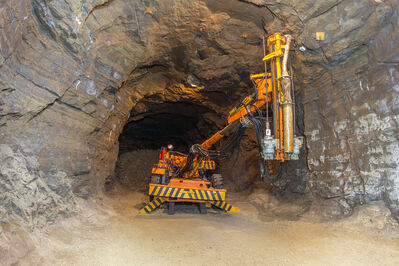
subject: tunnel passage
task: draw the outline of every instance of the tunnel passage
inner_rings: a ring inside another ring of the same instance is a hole
[[[144,149],[157,149],[161,147],[165,147],[169,144],[171,144],[178,150],[183,150],[189,146],[188,142],[189,136],[187,136],[189,132],[196,129],[195,127],[198,122],[198,119],[188,116],[177,114],[160,113],[160,114],[151,115],[136,121],[129,122],[125,127],[119,139],[120,146],[120,153],[121,153],[133,150]]]
[[[205,107],[187,103],[178,103],[165,103],[157,104],[156,108],[149,106],[150,110],[145,113],[136,113],[136,110],[132,110],[130,117],[119,138],[119,152],[122,153],[134,150],[143,149],[158,149],[163,146],[165,148],[168,144],[172,144],[176,150],[183,152],[187,151],[192,144],[201,141],[201,136],[205,136],[211,131],[204,126],[199,128],[200,124],[206,125],[202,117],[209,109]],[[146,104],[144,101],[142,104]]]
[[[124,185],[133,188],[143,190],[147,188],[148,182],[151,175],[151,169],[157,161],[159,150],[163,147],[173,144],[173,150],[182,153],[187,154],[191,146],[197,143],[201,143],[213,133],[212,130],[217,128],[209,117],[217,117],[215,111],[206,106],[187,101],[165,101],[165,98],[159,95],[155,95],[145,98],[141,101],[131,110],[129,118],[119,138],[119,153],[116,165],[116,179]]]
[[[190,87],[190,84],[169,85],[168,90],[148,96],[137,102],[130,112],[130,116],[119,137],[119,153],[115,171],[115,177],[118,182],[131,188],[146,191],[151,173],[151,169],[157,161],[160,148],[172,143],[174,150],[187,155],[192,144],[200,144],[226,125],[229,111],[254,91],[254,86],[246,76],[247,83],[239,95],[224,96],[204,88]],[[298,174],[298,168],[304,169],[305,153],[299,162],[291,162],[284,173],[284,177],[279,180],[274,184],[267,180],[260,184],[259,162],[260,158],[256,135],[253,125],[249,127],[242,131],[243,135],[230,151],[227,157],[212,158],[216,161],[217,171],[225,178],[225,187],[234,192],[246,191],[250,193],[256,186],[279,188],[284,183],[290,183],[290,188],[302,194],[307,175],[303,173]],[[236,128],[214,145],[211,150],[220,151],[230,143]],[[270,173],[277,174],[279,170],[279,161],[268,163]],[[300,135],[303,131],[299,125],[303,122],[300,115],[296,122],[296,129]],[[188,98],[172,88],[182,88],[190,95]],[[266,108],[262,108],[261,112],[266,116]],[[269,105],[269,116],[272,110]],[[298,107],[302,103],[298,102]],[[298,113],[302,112],[298,108]]]

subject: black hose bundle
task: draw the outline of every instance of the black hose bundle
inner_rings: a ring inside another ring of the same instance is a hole
[[[211,159],[216,160],[222,160],[230,157],[233,153],[235,149],[235,148],[239,147],[240,142],[242,138],[245,128],[240,124],[235,131],[229,138],[227,143],[219,150],[210,150],[208,151]]]
[[[263,149],[262,151],[263,143],[263,134],[264,130],[262,122],[260,121],[264,119],[264,118],[261,114],[260,110],[255,106],[254,106],[260,114],[260,117],[256,117],[254,116],[249,112],[248,111],[248,116],[246,117],[251,123],[254,127],[256,134],[258,144],[259,156],[259,160],[260,176],[261,182],[265,182],[265,177],[275,186],[277,186],[276,183],[277,180],[281,179],[281,178],[283,174],[284,163],[280,163],[279,171],[277,175],[274,176],[270,175],[270,174],[267,167],[266,162],[263,158]],[[286,178],[284,183],[281,187],[280,185],[280,190],[284,190],[286,187],[288,177],[287,166],[286,167]]]
[[[184,167],[180,169],[177,170],[177,175],[180,177],[182,177],[183,173],[184,173],[190,170],[194,160],[197,155],[198,155],[200,159],[208,159],[210,156],[208,151],[199,144],[195,144],[191,146],[189,154],[188,154],[186,163]]]

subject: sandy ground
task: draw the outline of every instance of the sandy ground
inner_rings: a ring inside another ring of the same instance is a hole
[[[101,209],[94,209],[100,203],[82,205],[82,212],[80,216],[74,217],[49,227],[43,232],[37,232],[34,239],[38,244],[36,248],[20,261],[20,265],[371,265],[399,265],[399,233],[397,225],[390,220],[382,222],[380,206],[371,206],[349,218],[338,222],[310,223],[311,217],[296,217],[298,210],[304,208],[292,205],[280,206],[285,218],[265,219],[264,210],[260,216],[259,201],[265,196],[260,193],[256,200],[240,195],[232,195],[231,202],[242,209],[241,213],[228,214],[212,209],[205,215],[199,214],[196,206],[179,206],[175,215],[167,215],[166,209],[160,209],[149,215],[138,214],[138,210],[147,198],[143,193],[125,190],[124,192],[100,200]],[[276,207],[272,200],[268,200],[271,209]],[[287,212],[293,213],[291,221],[287,218]],[[380,221],[374,223],[372,219]]]

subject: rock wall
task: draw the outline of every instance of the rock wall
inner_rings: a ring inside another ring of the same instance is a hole
[[[2,1],[0,7],[1,29],[0,39],[1,63],[0,73],[1,103],[0,131],[4,153],[1,167],[0,194],[2,198],[0,212],[2,219],[18,219],[30,225],[40,225],[67,210],[73,210],[73,196],[87,197],[100,194],[105,179],[113,174],[118,152],[118,137],[130,115],[131,109],[144,98],[162,93],[172,87],[180,88],[180,84],[192,84],[194,80],[201,80],[201,94],[213,99],[231,96],[228,104],[239,99],[246,82],[240,79],[247,76],[257,63],[261,53],[260,40],[262,29],[258,17],[265,23],[274,20],[270,12],[261,11],[257,7],[234,1],[232,7],[222,12],[225,5],[212,1],[115,1],[58,0],[54,1],[36,0]],[[57,207],[49,207],[49,213],[39,216],[40,205],[51,206],[49,202],[57,202]],[[65,184],[59,192],[57,184]],[[23,168],[19,173],[14,167]],[[248,18],[253,13],[257,18]],[[65,192],[68,197],[59,197]],[[183,97],[181,93],[174,97]]]
[[[320,28],[325,29],[327,39],[318,43],[305,40],[303,44],[311,50],[304,57],[300,67],[314,72],[313,77],[307,81],[303,88],[304,123],[307,140],[309,176],[309,186],[314,195],[330,201],[336,207],[330,210],[330,215],[350,214],[353,206],[376,200],[383,199],[395,215],[399,214],[398,188],[399,190],[398,175],[399,171],[398,156],[399,147],[398,136],[398,89],[398,51],[395,47],[398,42],[398,1],[345,1],[335,6],[331,11],[311,20],[304,29],[302,36],[306,40],[306,35]]]
[[[354,0],[338,1],[270,1],[254,0],[249,2],[272,11],[278,19],[276,23],[294,32],[298,46],[306,47],[306,52],[296,54],[295,74],[298,95],[301,105],[306,142],[308,175],[308,187],[314,198],[326,200],[319,211],[330,217],[352,214],[353,206],[376,200],[383,199],[394,215],[398,218],[399,210],[398,151],[399,147],[398,136],[398,62],[398,6],[399,2],[395,0],[358,1]],[[325,40],[319,42],[315,38],[315,32],[325,32]]]
[[[303,53],[296,51],[296,88],[299,101],[298,128],[305,131],[308,160],[310,193],[320,198],[332,198],[341,214],[357,203],[383,198],[393,211],[397,211],[398,204],[397,157],[397,120],[396,116],[397,80],[397,53],[395,46],[398,36],[397,0],[385,1],[293,1],[210,1],[67,0],[5,0],[0,5],[0,130],[1,142],[0,217],[38,226],[73,211],[74,196],[87,197],[100,194],[105,179],[113,175],[118,152],[118,137],[129,118],[148,112],[142,102],[157,99],[174,102],[195,100],[199,105],[210,109],[201,116],[202,127],[218,128],[222,125],[214,117],[219,117],[252,89],[249,85],[248,73],[262,71],[260,59],[262,55],[261,36],[278,31],[290,33],[296,38],[298,46],[303,45],[308,49]],[[303,191],[308,169],[299,163],[294,178],[299,180]],[[318,43],[314,38],[314,31],[326,31],[326,40]]]

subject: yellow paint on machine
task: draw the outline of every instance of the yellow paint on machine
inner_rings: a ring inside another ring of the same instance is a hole
[[[224,201],[212,201],[211,204],[229,213],[235,212],[239,212],[240,210],[240,209],[231,205]]]
[[[140,210],[140,213],[144,213],[143,214],[152,212],[153,211],[157,208],[162,204],[166,201],[165,200],[157,197]]]
[[[225,191],[213,189],[193,189],[177,188],[169,187],[164,185],[150,184],[149,189],[149,195],[157,197],[171,197],[181,199],[199,200],[212,201],[225,201]]]
[[[210,170],[215,170],[215,162],[211,160],[203,160],[200,165],[200,168]]]

